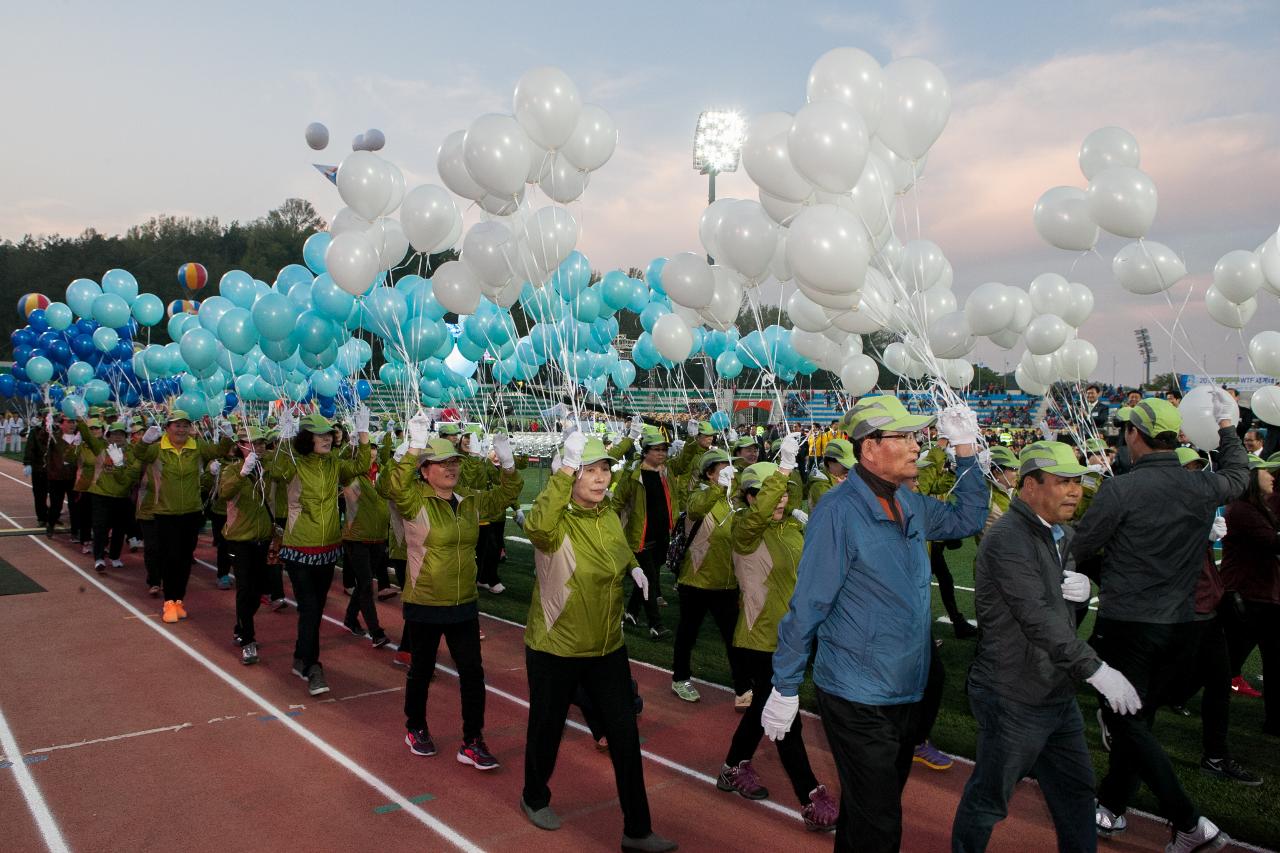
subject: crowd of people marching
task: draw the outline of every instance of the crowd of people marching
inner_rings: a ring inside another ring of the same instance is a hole
[[[901,841],[901,794],[913,761],[944,770],[952,760],[928,742],[946,676],[932,635],[931,576],[935,577],[956,638],[977,641],[966,687],[978,734],[976,764],[953,819],[953,850],[984,850],[1021,777],[1035,775],[1063,851],[1095,850],[1098,838],[1125,831],[1127,810],[1140,784],[1148,786],[1173,829],[1169,851],[1208,850],[1226,839],[1184,791],[1154,729],[1156,710],[1202,693],[1203,773],[1228,783],[1261,784],[1229,751],[1231,696],[1258,693],[1240,672],[1246,656],[1260,646],[1264,669],[1280,659],[1280,511],[1272,474],[1280,465],[1222,388],[1214,392],[1220,444],[1212,456],[1184,446],[1176,400],[1132,394],[1114,414],[1093,387],[1087,401],[1097,432],[1085,441],[1050,440],[1030,430],[982,426],[962,402],[934,414],[910,412],[894,395],[863,396],[836,424],[799,433],[718,430],[705,420],[655,423],[636,415],[615,436],[566,422],[546,483],[529,507],[518,505],[525,478],[509,438],[418,415],[371,432],[371,413],[362,406],[340,424],[313,412],[283,410],[278,417],[195,421],[181,410],[130,415],[104,410],[39,418],[26,435],[25,458],[39,521],[53,538],[68,505],[70,533],[102,574],[123,567],[123,549],[142,550],[146,587],[169,625],[188,618],[188,586],[198,534],[212,520],[219,587],[236,589],[234,636],[243,665],[260,661],[254,621],[262,607],[284,610],[287,574],[298,613],[292,669],[313,697],[328,692],[318,639],[326,598],[339,565],[349,600],[344,624],[377,648],[391,643],[374,602],[399,595],[404,613],[396,661],[408,667],[404,704],[406,748],[417,757],[437,753],[426,710],[438,648],[443,638],[459,673],[463,728],[456,761],[486,771],[500,766],[484,740],[485,698],[478,592],[503,593],[498,571],[509,509],[535,549],[535,577],[525,636],[530,701],[521,806],[534,826],[559,828],[549,787],[570,705],[578,705],[613,765],[623,817],[623,850],[674,850],[677,844],[654,832],[645,787],[626,631],[672,642],[672,692],[685,703],[701,701],[691,664],[701,625],[710,616],[725,647],[740,721],[727,733],[716,787],[751,800],[772,796],[752,760],[766,737],[774,744],[807,830],[833,831],[836,850],[896,851]],[[808,672],[839,778],[818,779],[806,753],[798,691]],[[945,554],[976,536],[975,623],[959,608]],[[1096,691],[1110,767],[1096,785],[1077,690],[1083,684]],[[1280,694],[1265,692],[1265,732],[1280,736]],[[667,572],[674,573],[679,622],[663,622]],[[1079,622],[1096,599],[1093,636],[1082,638]]]

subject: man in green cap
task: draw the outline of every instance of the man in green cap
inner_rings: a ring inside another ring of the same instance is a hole
[[[1060,442],[1041,441],[1031,444],[1020,454],[1018,496],[982,539],[975,562],[975,601],[980,631],[977,651],[968,676],[967,694],[979,728],[976,762],[956,812],[952,832],[952,851],[985,851],[993,826],[1007,815],[1008,802],[1019,780],[1034,771],[1053,819],[1060,850],[1084,851],[1096,849],[1092,766],[1076,695],[1076,681],[1089,681],[1119,714],[1134,714],[1141,706],[1136,690],[1122,674],[1103,663],[1089,645],[1078,636],[1070,602],[1088,602],[1091,591],[1089,578],[1072,570],[1069,523],[1081,496],[1081,478],[1088,470],[1078,462],[1072,448]]]
[[[1200,812],[1184,790],[1152,728],[1157,708],[1170,686],[1179,675],[1195,637],[1194,595],[1203,559],[1203,551],[1217,508],[1243,493],[1249,477],[1247,456],[1236,432],[1237,406],[1226,390],[1213,389],[1213,418],[1218,424],[1219,467],[1214,474],[1185,470],[1175,455],[1182,419],[1174,404],[1149,397],[1128,410],[1122,436],[1133,464],[1130,473],[1104,480],[1078,528],[1070,549],[1078,563],[1102,551],[1099,610],[1093,643],[1103,660],[1126,676],[1140,694],[1144,708],[1138,716],[1123,716],[1104,706],[1100,713],[1112,739],[1109,771],[1099,787],[1096,820],[1099,834],[1110,835],[1126,829],[1125,812],[1140,783],[1145,782],[1157,799],[1159,813],[1171,823],[1176,835],[1168,850],[1193,851],[1217,843],[1219,829]]]

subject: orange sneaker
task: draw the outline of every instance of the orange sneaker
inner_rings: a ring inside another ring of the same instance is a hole
[[[174,601],[170,600],[166,600],[163,604],[162,621],[166,623],[177,623],[179,619],[178,611]]]
[[[188,618],[188,614],[184,607],[182,600],[177,600],[173,602],[175,606],[178,619],[184,619]]]

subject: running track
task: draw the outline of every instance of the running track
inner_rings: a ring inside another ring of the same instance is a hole
[[[423,850],[514,850],[530,844],[541,851],[617,850],[621,827],[610,763],[573,718],[552,781],[553,803],[565,826],[552,834],[531,827],[519,809],[527,693],[521,626],[483,616],[488,694],[486,740],[503,767],[483,774],[453,760],[461,725],[458,697],[446,650],[431,695],[427,717],[441,753],[431,758],[412,757],[403,745],[403,670],[391,666],[391,649],[375,650],[340,627],[347,600],[335,582],[322,632],[322,657],[332,692],[315,701],[290,671],[294,610],[257,617],[262,663],[244,668],[231,641],[235,594],[215,589],[210,565],[197,563],[186,603],[192,617],[172,627],[159,621],[159,602],[145,595],[140,552],[100,579],[67,537],[0,537],[0,555],[48,591],[0,598],[0,849],[11,851],[174,850],[367,850],[412,844]],[[714,780],[736,721],[729,692],[707,687],[698,705],[683,704],[669,692],[670,673],[633,663],[646,704],[640,723],[653,826],[688,851],[831,850],[831,836],[805,832],[775,751],[765,740],[755,760],[773,797],[755,804],[715,789]],[[941,774],[916,765],[905,793],[904,851],[940,851],[948,848],[950,822],[969,769],[959,762]],[[1033,783],[1024,783],[992,841],[992,851],[1052,850],[1055,846],[1049,815]],[[0,529],[35,525],[29,492],[17,463],[0,459]],[[1169,836],[1159,821],[1137,818],[1121,841],[1100,843],[1108,850],[1159,850]],[[804,735],[817,777],[838,792],[836,775],[819,720],[806,717]],[[394,601],[379,604],[384,627],[397,639],[401,621]],[[196,555],[203,562],[214,557],[206,534]]]

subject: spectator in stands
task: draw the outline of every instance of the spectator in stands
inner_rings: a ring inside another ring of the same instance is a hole
[[[1243,437],[1243,442],[1247,451],[1251,454],[1257,455],[1261,455],[1263,448],[1263,440],[1261,434],[1255,429],[1251,429],[1246,432]]]
[[[1085,400],[1088,407],[1089,417],[1095,429],[1100,432],[1106,427],[1109,419],[1109,406],[1100,399],[1101,393],[1100,386],[1091,383],[1085,390]]]

